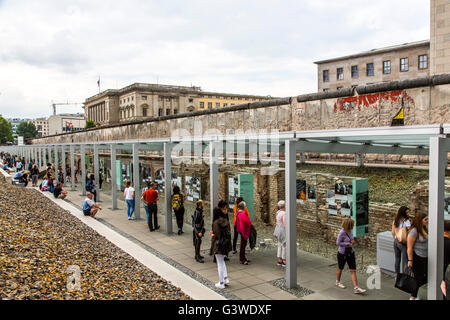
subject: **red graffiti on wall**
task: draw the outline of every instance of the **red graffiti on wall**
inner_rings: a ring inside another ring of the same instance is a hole
[[[403,103],[414,104],[414,100],[404,91],[400,90],[394,90],[396,91],[391,91],[372,94],[368,94],[357,96],[347,97],[343,98],[339,98],[334,105],[334,112],[342,111],[343,112],[350,112],[356,108],[360,111],[362,107],[368,108],[370,107],[376,110],[379,106],[381,102],[390,102],[391,105],[400,101],[403,99]]]

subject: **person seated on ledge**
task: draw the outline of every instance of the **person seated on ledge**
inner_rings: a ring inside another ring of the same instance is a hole
[[[82,209],[85,216],[90,216],[94,218],[98,210],[102,210],[102,208],[96,203],[92,200],[93,196],[93,194],[89,192],[87,193],[87,197],[84,201],[82,205]]]
[[[67,191],[63,190],[63,184],[59,182],[55,188],[53,193],[55,198],[64,199],[65,199],[67,195]]]

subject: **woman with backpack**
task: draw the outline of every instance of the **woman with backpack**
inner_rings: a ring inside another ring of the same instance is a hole
[[[34,164],[31,171],[32,182],[32,186],[35,187],[39,186],[38,185],[38,178],[39,172],[38,168],[36,164]]]
[[[340,282],[341,276],[346,263],[347,263],[350,271],[355,294],[361,294],[367,291],[358,287],[356,272],[356,262],[355,253],[353,247],[354,243],[355,243],[352,231],[354,226],[354,221],[350,218],[345,218],[342,223],[342,228],[339,233],[336,242],[338,246],[337,261],[338,259],[338,267],[336,275],[336,286],[342,289],[346,289],[345,285]]]
[[[215,256],[217,263],[219,278],[219,282],[214,285],[220,289],[224,289],[225,285],[229,285],[229,281],[225,262],[225,258],[232,249],[231,235],[230,228],[230,224],[228,219],[227,214],[217,211],[218,217],[214,222],[212,226],[212,231],[209,233],[212,237],[212,251]],[[227,205],[222,199],[219,203],[219,208],[226,207]]]
[[[400,266],[403,259],[403,264],[402,273],[407,273],[407,259],[408,261],[407,252],[407,248],[406,244],[408,231],[411,225],[409,218],[410,209],[405,206],[401,206],[393,222],[392,227],[392,234],[394,238],[395,267],[395,271],[397,274],[400,273]]]
[[[246,265],[251,261],[247,259],[245,255],[245,250],[247,243],[249,239],[252,223],[249,217],[245,214],[246,203],[242,200],[238,205],[238,211],[236,214],[236,228],[237,232],[241,235],[240,250],[240,263]]]
[[[182,230],[183,226],[185,209],[183,204],[184,200],[183,196],[180,192],[180,189],[176,184],[173,189],[172,200],[172,207],[174,211],[176,218],[178,229],[178,235],[180,235],[184,233]]]

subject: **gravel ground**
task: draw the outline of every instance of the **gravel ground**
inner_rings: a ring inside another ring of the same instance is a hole
[[[0,299],[35,299],[39,300],[54,299],[143,299],[186,300],[191,299],[181,291],[148,269],[84,224],[33,189],[25,189],[0,182]],[[71,265],[75,270],[79,268],[80,281],[71,282],[74,287],[68,286],[68,280],[76,276],[77,272],[67,272]],[[79,290],[75,284],[80,284]]]

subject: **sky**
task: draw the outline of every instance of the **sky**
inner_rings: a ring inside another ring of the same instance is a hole
[[[0,114],[4,117],[34,118],[52,115],[51,102],[81,102],[100,91],[96,83],[100,77],[101,90],[120,88],[138,82],[190,86],[198,86],[207,91],[287,97],[317,91],[317,69],[314,61],[341,56],[377,48],[430,38],[430,3],[423,0],[285,0],[277,1],[255,0],[224,1],[210,0],[158,0],[97,1],[33,0],[0,0]],[[58,113],[83,112],[82,104],[56,107]]]

